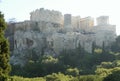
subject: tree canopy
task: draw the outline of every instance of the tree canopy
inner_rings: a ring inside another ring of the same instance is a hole
[[[4,19],[4,15],[0,12],[0,81],[7,81],[7,78],[10,71],[9,57],[10,52],[9,49],[9,47],[8,41],[4,36],[4,32],[6,28],[6,24]]]

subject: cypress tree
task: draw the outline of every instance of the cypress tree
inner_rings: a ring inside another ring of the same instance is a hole
[[[105,54],[106,53],[105,48],[105,42],[103,40],[102,49],[102,53]]]
[[[0,81],[7,81],[10,70],[9,57],[10,56],[9,45],[8,41],[4,36],[4,32],[6,28],[6,24],[4,19],[4,15],[0,12]]]
[[[92,54],[94,54],[94,51],[96,47],[96,42],[94,40],[92,43]]]

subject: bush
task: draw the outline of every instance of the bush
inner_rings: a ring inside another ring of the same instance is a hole
[[[46,81],[43,77],[35,78],[25,78],[16,76],[12,76],[9,80],[10,81]]]
[[[76,68],[70,68],[66,70],[66,74],[68,75],[77,76],[79,75],[79,70]]]
[[[51,74],[53,75],[48,75],[44,78],[46,78],[46,81],[69,81],[73,80],[73,77],[71,76],[65,75],[61,73],[56,74],[56,73]]]
[[[105,77],[103,81],[120,81],[120,70],[116,71],[115,71],[111,74],[106,77]]]
[[[79,79],[79,81],[103,81],[103,77],[98,76],[94,75],[88,75],[84,76],[81,76]]]

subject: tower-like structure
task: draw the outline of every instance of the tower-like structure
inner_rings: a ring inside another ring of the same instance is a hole
[[[42,8],[38,9],[30,13],[30,20],[33,21],[38,21],[36,22],[42,21],[55,23],[62,24],[63,22],[63,17],[61,12],[53,10],[43,9],[45,8]]]
[[[109,23],[109,16],[101,16],[97,18],[97,25],[108,25]]]
[[[71,27],[71,14],[65,14],[64,17],[64,27]]]

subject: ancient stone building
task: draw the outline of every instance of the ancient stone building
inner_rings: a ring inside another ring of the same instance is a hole
[[[107,16],[102,16],[97,18],[97,24],[95,27],[94,23],[94,19],[91,17],[82,18],[79,16],[73,16],[70,14],[66,14],[63,16],[60,12],[52,10],[48,10],[41,8],[42,9],[38,9],[30,13],[31,14],[30,19],[29,21],[25,21],[16,23],[14,23],[14,25],[9,24],[7,28],[12,30],[8,32],[12,33],[9,35],[7,35],[10,40],[12,48],[12,50],[11,63],[16,64],[21,64],[21,65],[25,62],[27,57],[28,57],[33,53],[38,55],[39,57],[44,51],[44,54],[48,54],[57,55],[64,49],[74,49],[79,46],[78,45],[79,43],[84,47],[87,52],[91,53],[92,49],[92,43],[96,41],[96,45],[101,46],[104,40],[106,46],[109,46],[114,40],[115,42],[116,34],[116,29],[115,25],[110,25],[109,22],[109,17]]]
[[[41,9],[38,9],[30,13],[31,17],[30,15],[30,20],[33,21],[39,21],[37,22],[42,21],[50,22],[63,24],[61,23],[63,23],[63,16],[61,12],[52,10],[47,10],[46,8],[46,10],[43,8],[39,8]]]
[[[105,25],[109,24],[109,17],[107,16],[101,16],[97,18],[97,24],[100,25]]]
[[[80,26],[81,30],[88,31],[90,30],[88,29],[92,29],[90,28],[94,26],[94,19],[90,17],[85,17],[87,18],[81,18],[80,21]]]

